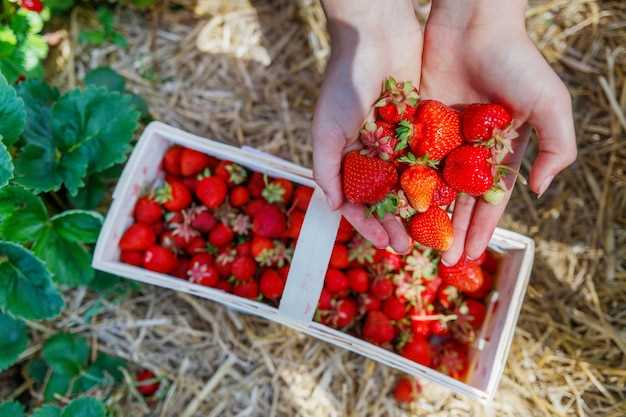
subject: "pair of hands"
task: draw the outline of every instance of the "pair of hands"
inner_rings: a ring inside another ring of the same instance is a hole
[[[410,80],[418,86],[422,98],[433,98],[450,105],[475,102],[499,102],[508,106],[519,125],[520,137],[513,141],[514,152],[504,162],[518,171],[528,140],[531,126],[537,130],[539,141],[539,152],[532,166],[528,186],[540,197],[557,174],[576,159],[576,145],[570,96],[568,90],[528,38],[524,24],[525,1],[477,0],[434,0],[423,36],[410,0],[399,0],[392,2],[361,2],[357,0],[326,0],[324,4],[333,47],[313,122],[314,168],[316,180],[325,193],[332,208],[339,209],[362,235],[380,249],[389,245],[402,254],[410,249],[411,241],[401,222],[390,214],[381,221],[366,214],[364,208],[344,201],[341,186],[341,160],[345,153],[358,147],[358,130],[379,95],[383,80],[390,75],[399,80]],[[493,205],[466,195],[458,195],[453,214],[454,243],[442,258],[444,263],[453,266],[464,254],[471,259],[477,258],[485,249],[510,197],[515,176],[511,175],[506,180],[509,190],[501,205]]]

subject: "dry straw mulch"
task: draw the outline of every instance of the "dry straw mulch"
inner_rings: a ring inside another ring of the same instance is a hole
[[[398,372],[277,325],[233,312],[212,303],[157,288],[143,287],[139,293],[115,303],[104,303],[96,321],[87,325],[80,316],[98,301],[82,290],[69,293],[69,306],[62,320],[42,326],[35,332],[40,339],[50,327],[84,331],[99,347],[156,371],[165,378],[159,399],[146,403],[129,384],[111,393],[109,404],[123,416],[404,416],[598,416],[617,417],[626,415],[626,78],[626,3],[622,1],[557,0],[531,2],[526,19],[532,38],[570,88],[575,111],[579,156],[575,165],[557,178],[552,188],[539,200],[525,188],[518,187],[501,225],[536,238],[537,250],[534,270],[501,386],[492,408],[487,408],[428,384],[421,398],[410,410],[398,408],[388,394]],[[122,51],[114,47],[86,48],[73,42],[80,27],[94,18],[88,11],[76,11],[68,23],[69,39],[57,51],[57,63],[63,66],[56,83],[77,86],[88,68],[109,63],[126,77],[130,88],[147,98],[155,118],[200,135],[253,146],[309,166],[311,162],[310,122],[329,48],[323,13],[317,1],[178,1],[164,2],[151,13],[139,13],[119,8],[120,28],[127,35],[131,47]],[[527,173],[534,149],[523,164]]]

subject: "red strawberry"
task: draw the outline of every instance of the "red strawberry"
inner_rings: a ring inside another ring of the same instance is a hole
[[[393,294],[394,287],[392,281],[388,278],[383,277],[379,277],[373,281],[370,287],[370,294],[380,300],[385,300]]]
[[[257,213],[267,206],[268,204],[265,200],[261,199],[255,199],[247,203],[244,209],[244,210],[248,216],[253,217],[254,217],[256,213]]]
[[[132,225],[125,231],[120,240],[119,245],[120,249],[124,251],[134,250],[139,251],[145,250],[152,246],[156,242],[156,237],[154,232],[150,226],[141,223],[137,223]]]
[[[335,244],[332,251],[329,263],[330,268],[342,269],[347,268],[350,262],[349,259],[349,253],[348,249],[345,245],[341,244]]]
[[[410,219],[407,228],[409,235],[417,242],[423,245],[437,250],[444,251],[448,249],[452,243],[453,237],[453,230],[451,221],[446,212],[437,206],[431,206],[426,212],[417,214]]]
[[[244,256],[251,255],[251,245],[250,241],[246,241],[246,242],[239,243],[236,247],[236,251],[237,255]]]
[[[256,299],[259,295],[259,291],[258,284],[256,280],[250,279],[250,280],[239,282],[233,286],[233,294],[244,298],[251,299]]]
[[[449,285],[444,285],[440,287],[440,288],[437,294],[438,301],[444,308],[449,309],[453,309],[458,301],[460,301],[460,294],[458,290],[455,286]]]
[[[155,234],[156,235],[160,235],[165,230],[165,226],[164,222],[161,221],[156,223],[150,225],[150,226]]]
[[[142,251],[134,250],[122,250],[120,254],[120,260],[125,263],[136,266],[141,266],[143,263],[144,254]]]
[[[180,174],[184,176],[190,176],[198,173],[203,170],[208,166],[210,162],[210,158],[205,154],[189,148],[185,148],[181,150],[180,159]]]
[[[398,379],[394,388],[394,397],[397,402],[402,403],[411,403],[416,400],[417,396],[421,393],[421,388],[418,382],[414,378],[407,376],[403,376]]]
[[[255,236],[251,242],[251,252],[252,256],[256,259],[258,258],[268,251],[270,251],[274,248],[274,244],[272,240],[259,236]]]
[[[143,266],[149,270],[166,274],[169,273],[175,269],[177,261],[175,254],[162,246],[154,245],[147,249],[144,255],[144,261]]]
[[[443,177],[447,184],[458,192],[463,192],[475,196],[479,196],[485,193],[492,187],[494,180],[493,173],[494,169],[491,160],[491,152],[487,147],[468,145],[463,145],[453,150],[448,156],[445,161],[443,171]]]
[[[369,294],[360,294],[359,298],[360,306],[360,310],[362,314],[372,311],[379,311],[381,307],[381,302],[378,298],[374,297]]]
[[[437,187],[438,179],[437,171],[427,165],[412,165],[403,172],[400,178],[400,185],[412,207],[419,212],[425,212],[431,204],[433,199],[434,194]]]
[[[407,126],[407,135],[412,152],[419,157],[427,155],[429,159],[437,161],[442,159],[451,151],[462,144],[461,125],[459,112],[451,108],[440,102],[433,100],[422,100],[419,105],[416,112],[415,123],[411,126]]]
[[[411,329],[413,334],[418,336],[427,337],[431,334],[431,320],[425,319],[420,318],[423,317],[432,316],[433,306],[431,305],[427,305],[423,307],[414,307],[410,310],[409,315],[411,319]]]
[[[295,189],[294,196],[294,204],[299,210],[306,211],[307,209],[314,190],[310,187],[301,185]]]
[[[191,259],[190,261],[190,265],[192,265],[196,263],[198,263],[202,265],[210,265],[214,264],[214,256],[206,252],[202,252],[204,253],[199,253],[194,255]]]
[[[496,274],[498,270],[498,257],[491,252],[490,251],[486,251],[485,258],[481,265],[483,269],[487,272],[491,274]]]
[[[234,234],[231,228],[227,225],[223,223],[218,223],[211,231],[209,234],[209,243],[216,247],[221,248],[228,246],[234,238]]]
[[[195,193],[196,187],[197,187],[198,179],[194,177],[183,177],[181,181],[190,191]]]
[[[138,199],[137,203],[135,205],[133,214],[135,221],[139,223],[152,224],[156,223],[160,221],[162,217],[162,210],[160,206],[156,201],[149,197],[145,196]]]
[[[462,258],[458,263],[452,266],[447,266],[442,263],[439,264],[439,275],[442,279],[445,285],[451,285],[463,292],[473,292],[479,290],[483,284],[484,278],[480,266],[466,258]]]
[[[437,185],[435,189],[431,203],[432,205],[441,206],[447,206],[451,204],[455,200],[457,196],[457,192],[453,188],[449,187],[441,177],[437,174]]]
[[[191,283],[195,283],[204,286],[210,287],[214,287],[217,285],[219,278],[219,272],[217,268],[214,264],[206,264],[191,260],[190,267],[187,272],[188,279]]]
[[[343,217],[341,217],[337,234],[337,239],[336,237],[337,242],[341,242],[342,243],[350,241],[354,237],[355,231],[351,224]]]
[[[475,291],[469,291],[464,294],[474,298],[479,299],[483,299],[490,293],[493,288],[494,283],[492,275],[483,268],[482,267],[483,284]]]
[[[286,236],[293,239],[298,239],[304,219],[305,213],[301,211],[296,209],[291,212],[288,217],[288,227],[286,232]]]
[[[290,269],[290,266],[288,265],[284,265],[284,266],[279,268],[278,271],[279,275],[285,280],[287,279]]]
[[[286,179],[281,178],[277,178],[266,185],[262,192],[262,196],[270,203],[281,203],[285,204],[290,203],[293,192],[293,183]]]
[[[231,273],[232,266],[235,256],[232,250],[226,250],[217,256],[216,261],[215,259],[215,264],[219,272],[222,277],[230,277]]]
[[[262,273],[259,281],[260,291],[263,296],[269,299],[274,301],[279,299],[283,292],[285,284],[285,280],[280,274],[273,270],[268,269]]]
[[[353,323],[357,315],[358,311],[358,306],[356,302],[353,298],[348,297],[338,300],[335,307],[335,311],[331,320],[333,327],[340,329],[347,327]]]
[[[217,176],[210,176],[199,181],[196,187],[195,193],[198,198],[206,207],[214,209],[220,207],[225,200],[227,192],[227,184],[223,179]]]
[[[217,222],[214,216],[209,210],[204,210],[199,212],[194,216],[192,221],[191,226],[197,230],[202,233],[208,233],[214,227]]]
[[[367,314],[363,329],[363,338],[372,343],[380,345],[385,344],[392,341],[395,336],[395,330],[390,320],[380,311],[371,311]]]
[[[163,205],[165,209],[176,212],[186,208],[192,203],[192,196],[189,190],[182,182],[174,180],[168,180],[166,184],[157,190],[156,195],[156,201]]]
[[[510,113],[504,106],[494,103],[476,103],[466,106],[462,111],[462,119],[463,133],[464,137],[467,142],[475,142],[488,141],[496,134],[505,130],[511,125],[512,117]]]
[[[353,268],[347,271],[347,276],[349,281],[350,287],[354,292],[361,293],[367,293],[369,286],[369,276],[366,270],[362,268]]]
[[[230,191],[229,200],[231,206],[236,207],[242,207],[249,202],[249,192],[247,187],[241,185],[235,187]]]
[[[180,175],[180,164],[182,149],[180,146],[174,146],[169,148],[165,154],[162,163],[164,171],[169,174],[176,175]]]
[[[405,344],[400,350],[400,354],[404,357],[425,366],[430,366],[432,359],[432,355],[431,348],[427,339],[424,337],[413,335],[410,341]]]
[[[247,170],[243,167],[230,161],[220,161],[215,169],[215,175],[222,178],[226,183],[231,184],[242,184],[246,180],[248,175]]]
[[[331,294],[336,295],[344,295],[349,291],[350,285],[348,278],[344,273],[337,269],[329,268],[325,276],[325,287]]]
[[[382,310],[385,315],[390,319],[395,321],[400,320],[405,316],[405,306],[403,302],[395,296],[391,296],[384,301],[382,306]]]
[[[135,377],[137,381],[137,391],[146,397],[152,396],[158,391],[160,384],[154,373],[149,370],[145,369],[138,372]]]
[[[253,172],[248,182],[247,186],[250,192],[250,195],[255,198],[260,198],[265,187],[265,182],[263,174],[257,172]]]
[[[282,237],[287,228],[285,215],[279,207],[268,203],[266,206],[254,214],[253,219],[252,229],[254,233],[262,237],[275,238]]]
[[[377,157],[386,161],[395,160],[404,151],[405,145],[403,149],[398,148],[398,141],[395,130],[395,125],[381,120],[374,122],[370,121],[366,123],[360,131],[359,139],[370,155]]]
[[[441,372],[459,380],[463,380],[468,372],[469,364],[467,346],[454,340],[452,340],[445,343],[442,347],[441,351],[435,361],[436,368]]]
[[[318,308],[322,310],[327,310],[331,309],[332,305],[332,294],[325,288],[323,288],[321,292],[320,297],[318,303]]]
[[[468,299],[456,308],[455,313],[459,318],[458,320],[469,323],[474,329],[479,329],[482,325],[484,321],[486,313],[486,309],[485,305],[478,301],[472,299]]]
[[[188,240],[184,237],[180,235],[176,234],[172,231],[168,231],[163,233],[160,238],[160,245],[175,252],[179,252],[188,245]]]
[[[257,265],[255,261],[252,257],[248,256],[237,256],[233,262],[231,267],[231,271],[234,277],[238,280],[243,281],[251,279],[256,273]]]
[[[174,269],[170,274],[178,278],[187,280],[188,279],[187,272],[189,268],[190,264],[190,260],[183,258],[179,258],[175,268]]]
[[[185,251],[190,255],[192,256],[197,253],[203,252],[207,250],[207,245],[205,240],[201,237],[199,236],[195,236],[197,237],[192,238],[189,242],[185,247]]]
[[[385,249],[377,249],[374,258],[374,262],[383,266],[383,267],[386,272],[396,272],[400,270],[402,266],[402,258],[397,254],[389,251]]]
[[[390,77],[384,81],[381,99],[375,105],[377,117],[389,123],[395,124],[402,120],[412,120],[416,111],[415,107],[419,98],[416,88],[409,81],[399,82]]]
[[[398,179],[398,175],[395,167],[393,163],[384,161],[378,158],[369,157],[357,151],[352,151],[344,156],[342,168],[342,173],[343,191],[347,200],[353,203],[361,203],[374,204],[385,198],[395,185]]]
[[[228,281],[229,280],[224,279],[220,279],[215,286],[215,288],[232,294],[233,288],[232,284]]]
[[[440,320],[433,320],[430,324],[430,328],[433,335],[442,336],[448,336],[450,333],[450,328],[447,323],[446,321]]]

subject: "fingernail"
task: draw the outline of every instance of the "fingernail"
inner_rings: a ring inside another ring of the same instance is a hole
[[[453,266],[451,265],[442,258],[441,257],[441,262],[440,260],[441,264],[442,264],[447,267]]]
[[[467,255],[467,259],[470,261],[474,261],[480,256],[473,256]]]
[[[539,188],[538,193],[538,197],[536,198],[541,198],[544,193],[550,185],[552,181],[554,178],[554,176],[548,176],[543,182]]]

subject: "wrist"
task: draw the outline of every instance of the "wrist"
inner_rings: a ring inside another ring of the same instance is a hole
[[[475,28],[501,27],[513,30],[520,29],[525,31],[525,11],[527,7],[528,0],[433,0],[431,11],[429,17],[429,22],[434,19],[439,24],[451,27],[458,30],[469,30]]]

